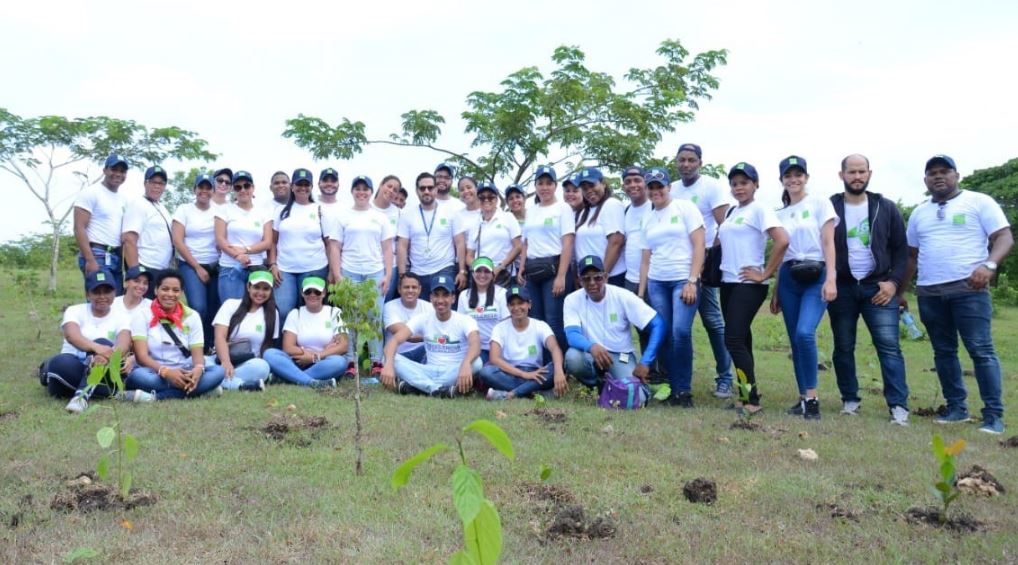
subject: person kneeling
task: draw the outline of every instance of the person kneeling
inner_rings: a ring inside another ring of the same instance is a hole
[[[324,307],[325,280],[318,277],[309,277],[303,280],[302,290],[305,306],[292,310],[287,317],[283,330],[282,349],[267,349],[263,356],[274,375],[290,383],[317,388],[334,387],[348,366],[349,360],[346,355],[349,342],[348,335],[339,331],[344,328],[339,309],[332,306]]]
[[[382,384],[402,394],[417,392],[443,397],[454,397],[457,393],[466,394],[473,388],[473,376],[481,369],[480,352],[480,340],[476,322],[471,318],[452,310],[454,283],[451,277],[436,274],[431,281],[430,301],[434,309],[433,313],[416,315],[397,329],[385,347],[385,363],[381,375]],[[426,365],[396,354],[397,347],[415,334],[423,335],[426,352]]]

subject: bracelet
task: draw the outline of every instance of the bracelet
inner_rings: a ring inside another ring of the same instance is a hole
[[[313,356],[313,363],[317,363],[321,361],[320,355],[319,353],[315,353]]]
[[[165,378],[165,374],[168,370],[169,369],[165,366],[160,366],[157,372],[157,375],[161,378]]]
[[[193,370],[199,370],[200,368],[200,375],[203,375],[205,371],[205,365],[203,364],[193,365]]]

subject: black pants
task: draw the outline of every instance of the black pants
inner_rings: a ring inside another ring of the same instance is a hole
[[[752,337],[751,324],[768,293],[768,286],[763,284],[743,283],[722,283],[720,290],[720,298],[722,311],[725,322],[725,343],[733,362],[737,375],[740,370],[752,387],[749,397],[749,404],[759,405],[759,390],[756,385],[755,364],[752,349]]]

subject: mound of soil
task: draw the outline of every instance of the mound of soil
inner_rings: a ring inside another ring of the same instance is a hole
[[[589,521],[582,506],[576,505],[565,505],[560,508],[546,532],[549,537],[567,537],[593,539],[613,537],[617,532],[617,527],[614,521],[608,517],[597,517]]]
[[[532,415],[537,416],[547,423],[565,423],[568,419],[568,412],[563,409],[536,407],[524,413],[526,415]]]
[[[686,483],[683,488],[683,493],[686,499],[690,502],[711,505],[717,500],[717,487],[715,481],[704,478],[697,478]]]
[[[818,503],[815,508],[819,511],[829,512],[832,518],[839,518],[858,522],[860,514],[854,510],[848,509],[832,503]]]
[[[784,428],[767,426],[749,419],[743,418],[739,418],[728,427],[731,429],[738,429],[750,431],[757,431],[777,437],[789,431]]]
[[[971,533],[984,530],[986,529],[986,524],[969,516],[960,514],[950,517],[946,522],[941,523],[939,519],[939,510],[935,507],[930,506],[924,508],[914,507],[909,509],[905,514],[906,521],[912,524],[928,525],[935,527],[942,527],[955,532],[962,533]]]
[[[1018,435],[1010,437],[1006,440],[1003,440],[999,442],[1002,447],[1009,448],[1018,448]]]
[[[1005,493],[1005,489],[997,479],[987,471],[978,465],[974,465],[972,468],[958,476],[957,481],[957,486],[962,492],[990,497]]]
[[[575,503],[575,497],[569,490],[564,487],[552,484],[548,484],[526,483],[519,488],[520,494],[533,501],[547,502],[557,505],[562,505]]]
[[[947,411],[946,406],[942,404],[936,408],[930,407],[919,407],[911,410],[911,414],[920,417],[934,417],[946,415]]]
[[[51,509],[60,511],[88,513],[97,510],[128,510],[141,506],[149,506],[155,504],[158,500],[156,495],[133,488],[126,499],[121,496],[118,489],[96,482],[96,476],[91,473],[84,473],[75,478],[64,482],[65,490],[56,494],[50,504]]]
[[[260,431],[269,438],[278,441],[287,440],[299,446],[309,446],[312,439],[317,439],[318,435],[328,426],[329,422],[324,416],[300,416],[292,415],[281,415],[273,417]]]

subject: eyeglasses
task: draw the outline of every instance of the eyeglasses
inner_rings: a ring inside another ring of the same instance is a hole
[[[307,289],[303,291],[303,295],[307,296],[311,295],[312,296],[318,296],[322,295],[322,291],[315,289]]]
[[[605,278],[605,274],[601,273],[600,274],[580,276],[580,281],[585,284],[595,283],[599,283],[604,282]]]
[[[938,203],[938,207],[936,216],[938,220],[943,220],[946,216],[946,210],[947,200],[942,202]]]
[[[419,191],[431,191],[436,189],[436,185],[423,185],[417,187],[418,192]]]
[[[478,200],[482,202],[489,202],[496,201],[498,197],[491,195],[485,195],[487,196],[482,196],[478,197]]]
[[[253,188],[253,184],[251,183],[238,183],[233,186],[234,191],[238,191],[247,190]]]
[[[229,184],[231,183],[231,179],[229,178],[217,178],[216,181],[217,184]]]

